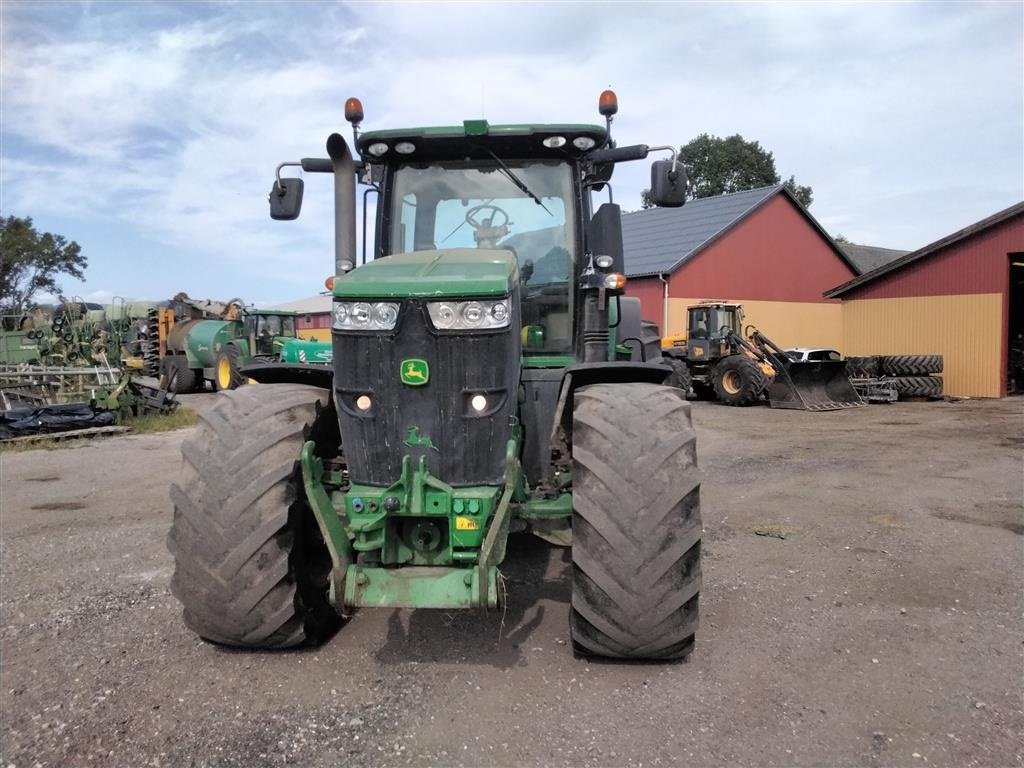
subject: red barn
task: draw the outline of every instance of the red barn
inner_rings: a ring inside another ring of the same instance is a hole
[[[944,355],[943,387],[946,394],[1000,398],[1010,391],[1024,391],[1024,376],[1020,358],[1024,352],[1024,203],[1019,203],[826,292],[829,299],[842,299],[843,351],[853,355],[923,353]]]
[[[644,318],[658,323],[664,335],[685,333],[686,307],[702,299],[723,299],[743,303],[746,319],[782,346],[833,347],[842,350],[842,309],[839,300],[822,296],[825,291],[858,275],[855,265],[787,189],[781,185],[689,201],[683,208],[649,209],[623,215],[623,233],[628,294],[641,298]]]

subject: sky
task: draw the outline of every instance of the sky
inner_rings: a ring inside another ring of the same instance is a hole
[[[701,133],[740,135],[773,151],[780,175],[814,187],[812,213],[828,232],[865,244],[913,250],[1024,199],[1024,7],[1023,3],[524,3],[22,2],[3,0],[0,11],[0,214],[32,217],[37,228],[77,240],[89,261],[85,282],[64,279],[64,292],[99,302],[114,297],[164,299],[182,290],[201,298],[239,297],[264,306],[313,295],[333,269],[332,195],[329,175],[309,174],[301,219],[289,223],[269,220],[267,199],[277,162],[324,155],[329,133],[352,134],[342,115],[345,98],[358,95],[365,108],[364,130],[450,124],[480,117],[501,122],[600,122],[596,97],[609,86],[617,92],[620,106],[613,132],[619,144],[682,144]],[[649,179],[648,162],[619,165],[612,185],[623,209],[636,209]]]

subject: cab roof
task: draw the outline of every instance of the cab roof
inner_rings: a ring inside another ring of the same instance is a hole
[[[357,148],[364,161],[373,163],[399,160],[406,161],[421,159],[463,159],[469,157],[489,158],[488,149],[502,159],[530,157],[558,159],[579,158],[591,149],[601,147],[606,139],[606,129],[602,126],[587,124],[519,124],[491,125],[485,120],[467,120],[460,126],[442,126],[368,131],[358,136]],[[582,150],[573,144],[574,139],[585,137],[594,141],[593,147]],[[544,146],[544,140],[558,135],[566,140],[561,147]],[[395,148],[398,143],[412,144],[412,152],[398,153]],[[370,152],[370,147],[376,144],[385,144],[388,148],[379,154]]]

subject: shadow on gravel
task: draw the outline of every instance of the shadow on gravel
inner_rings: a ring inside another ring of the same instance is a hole
[[[416,610],[393,610],[388,619],[388,632],[384,645],[373,655],[381,664],[406,664],[411,661],[422,662],[455,661],[486,665],[504,669],[523,663],[521,647],[543,621],[545,610],[541,600],[569,603],[571,586],[568,549],[554,547],[529,534],[510,536],[506,558],[500,569],[505,580],[506,595],[504,608],[487,612],[472,610],[457,611],[424,609]],[[555,573],[553,577],[546,577],[548,571]]]

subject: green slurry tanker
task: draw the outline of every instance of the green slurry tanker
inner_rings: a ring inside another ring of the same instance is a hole
[[[217,391],[234,389],[248,381],[242,369],[249,364],[287,362],[331,363],[331,348],[329,344],[297,338],[294,312],[249,309],[236,302],[228,302],[221,317],[191,319],[176,323],[167,334],[166,353],[162,363],[163,381],[173,391],[186,392],[204,388],[209,380]]]
[[[327,138],[327,158],[281,163],[270,196],[271,217],[286,220],[298,217],[304,181],[280,176],[288,165],[334,176],[336,242],[331,367],[301,363],[247,366],[243,372],[263,384],[222,393],[183,446],[184,474],[171,488],[175,516],[168,543],[177,564],[172,584],[189,628],[212,642],[254,648],[284,648],[325,639],[342,618],[361,606],[495,610],[503,603],[502,565],[510,532],[527,531],[572,550],[571,636],[578,654],[613,658],[678,659],[693,649],[701,583],[699,486],[694,429],[683,391],[668,385],[656,337],[645,342],[638,301],[625,298],[620,210],[605,198],[614,166],[670,147],[615,146],[609,134],[617,101],[609,90],[599,100],[606,124],[494,125],[475,119],[456,126],[359,132],[363,106],[353,98],[345,104],[360,160],[339,133]],[[379,193],[373,261],[356,264],[356,181],[371,185]],[[657,205],[682,206],[687,178],[674,156],[653,162],[651,196]]]

